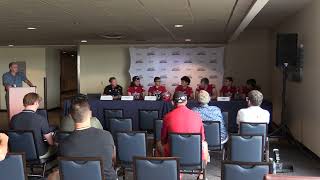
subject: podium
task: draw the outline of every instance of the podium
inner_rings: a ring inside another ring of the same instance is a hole
[[[15,115],[21,112],[24,108],[23,103],[23,99],[25,95],[31,92],[36,92],[36,87],[11,87],[13,88],[9,88],[9,104],[8,102],[9,108],[8,106],[9,123],[10,123],[11,118]]]

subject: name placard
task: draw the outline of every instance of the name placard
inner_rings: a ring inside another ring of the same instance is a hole
[[[157,99],[157,97],[155,96],[145,96],[144,99],[146,101],[156,101]]]
[[[113,100],[113,96],[109,95],[101,95],[100,100],[103,100],[101,101],[106,100],[110,100],[108,101]]]
[[[134,97],[132,96],[121,96],[121,100],[126,101],[130,101],[134,100]]]
[[[230,101],[232,99],[229,97],[217,97],[217,101]]]

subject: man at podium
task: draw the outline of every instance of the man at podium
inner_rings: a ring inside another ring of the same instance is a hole
[[[8,91],[9,93],[9,88],[14,87],[22,87],[22,82],[24,82],[30,86],[31,88],[33,85],[27,78],[23,73],[19,72],[19,68],[17,63],[15,62],[11,62],[9,65],[9,72],[4,73],[2,77],[3,85],[5,88],[6,94],[5,96],[7,109],[9,107],[8,102],[9,104],[9,98]]]

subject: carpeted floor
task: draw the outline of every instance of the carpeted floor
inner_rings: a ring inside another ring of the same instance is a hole
[[[275,141],[271,142],[270,147],[270,152],[272,152],[272,149],[277,148],[280,150],[280,156],[282,163],[289,164],[293,165],[294,171],[295,172],[286,174],[287,175],[292,175],[315,176],[320,176],[320,159],[309,153],[304,151],[300,148],[295,145],[290,144],[285,140],[280,141]],[[221,154],[216,153],[212,155],[211,160],[207,167],[207,179],[212,180],[221,180]],[[49,112],[49,119],[51,125],[59,125],[61,111],[57,110],[55,111]],[[6,112],[0,112],[0,129],[7,129],[7,116]],[[183,180],[187,180],[196,179],[196,176],[186,175],[183,178]],[[133,179],[131,173],[128,173],[128,178],[129,180]],[[121,179],[123,178],[118,178]]]

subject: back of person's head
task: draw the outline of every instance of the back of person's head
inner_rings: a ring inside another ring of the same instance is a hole
[[[208,92],[204,90],[200,90],[198,95],[197,99],[200,104],[205,105],[209,103],[210,101],[210,96]]]
[[[173,102],[177,105],[186,103],[188,98],[187,99],[187,95],[186,95],[182,92],[175,92],[173,96]]]
[[[85,121],[88,116],[89,118],[90,109],[90,105],[89,105],[87,96],[82,94],[78,94],[80,95],[77,95],[71,100],[71,104],[70,111],[72,117],[75,123],[81,123]]]
[[[262,104],[263,100],[263,95],[260,91],[256,90],[253,90],[248,93],[248,98],[250,105],[255,106],[260,106]]]
[[[200,82],[201,83],[203,83],[207,85],[209,84],[209,79],[207,78],[202,78]]]
[[[37,93],[29,93],[25,95],[23,99],[23,104],[25,107],[34,105],[36,102],[39,103],[43,100],[42,99]]]
[[[183,76],[181,79],[181,81],[183,81],[187,82],[187,83],[189,86],[191,81],[190,78],[187,76]]]

